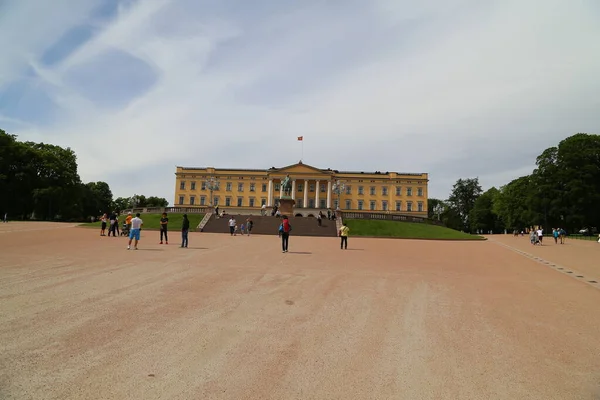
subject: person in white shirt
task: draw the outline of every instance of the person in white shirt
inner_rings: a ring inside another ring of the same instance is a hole
[[[543,229],[540,227],[539,226],[536,232],[536,233],[538,237],[540,245],[542,245],[543,235]]]
[[[137,250],[138,248],[137,246],[140,239],[140,235],[141,227],[143,226],[143,222],[141,218],[140,217],[140,213],[137,213],[135,219],[134,217],[131,221],[131,227],[129,237],[129,241],[127,249],[129,250],[132,242],[135,238],[134,249]]]
[[[235,232],[236,225],[236,221],[233,216],[229,219],[229,227],[231,236],[233,236]]]

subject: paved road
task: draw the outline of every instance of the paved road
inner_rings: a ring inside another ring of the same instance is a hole
[[[492,242],[479,243],[351,239],[349,251],[340,251],[336,238],[291,238],[289,254],[281,254],[277,237],[191,234],[189,249],[158,245],[158,232],[144,232],[140,251],[127,251],[124,238],[100,237],[94,229],[43,226],[43,230],[12,231],[1,235],[0,294],[0,398],[5,399],[446,399],[594,399],[599,395],[600,369],[600,291]],[[577,257],[576,245],[567,249]]]

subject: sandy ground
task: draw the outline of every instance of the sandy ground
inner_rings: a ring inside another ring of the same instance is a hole
[[[102,237],[94,230],[49,224],[0,224],[0,399],[487,399],[600,399],[600,290],[493,242],[444,242],[350,238],[350,250],[340,251],[336,238],[291,238],[289,254],[281,254],[277,236],[236,237],[191,233],[189,249],[179,249],[175,236],[168,247],[158,245],[158,232],[143,232],[140,251],[126,251],[126,239]],[[530,248],[526,238],[495,237],[499,240],[600,278],[600,244],[573,241],[561,247]]]

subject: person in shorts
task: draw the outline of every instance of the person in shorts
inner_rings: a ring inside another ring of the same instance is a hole
[[[140,217],[140,213],[137,213],[135,218],[132,219],[131,224],[131,228],[129,236],[129,241],[127,249],[129,250],[131,248],[131,244],[133,240],[135,240],[134,245],[134,249],[137,250],[138,248],[138,243],[140,239],[140,235],[142,226],[143,226],[143,222],[141,218]]]
[[[107,219],[107,215],[106,214],[103,214],[102,218],[101,216],[101,232],[100,236],[106,236]]]

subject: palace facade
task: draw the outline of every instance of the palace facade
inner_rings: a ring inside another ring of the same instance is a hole
[[[258,169],[198,168],[176,167],[175,205],[205,207],[212,204],[223,209],[250,208],[273,207],[283,195],[281,182],[288,174],[292,183],[291,197],[296,201],[295,209],[339,209],[343,211],[388,212],[427,217],[428,173],[416,173],[341,171],[329,169],[322,169],[300,163],[280,168]]]

